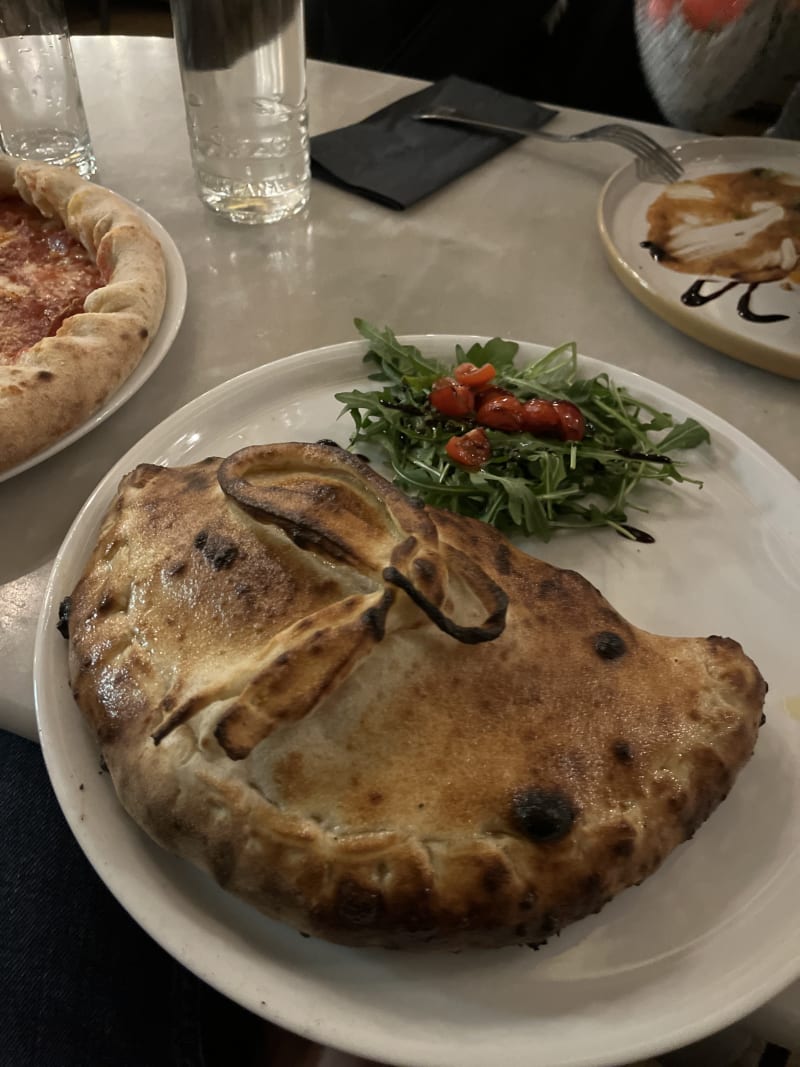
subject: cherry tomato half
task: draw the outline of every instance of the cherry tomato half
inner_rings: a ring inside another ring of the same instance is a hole
[[[451,437],[446,444],[445,449],[449,458],[462,466],[472,469],[479,469],[491,458],[491,445],[483,429],[478,427],[463,435]]]
[[[505,396],[514,396],[509,390],[496,386],[489,386],[488,388],[478,391],[476,397],[476,408],[480,408],[484,402]]]
[[[583,439],[585,432],[585,418],[577,406],[568,401],[554,401],[553,405],[561,424],[560,437],[566,441],[577,441]]]
[[[525,402],[523,409],[523,429],[537,436],[560,436],[562,424],[559,415],[554,406],[553,402],[539,398],[534,398]]]
[[[429,397],[432,406],[441,413],[449,417],[462,418],[471,414],[475,407],[475,398],[473,392],[466,386],[449,377],[445,377],[436,381],[433,385]]]
[[[494,378],[496,374],[495,369],[491,363],[487,363],[480,367],[470,362],[465,362],[460,364],[455,368],[454,375],[458,382],[473,389],[479,389],[489,384]]]
[[[476,419],[481,425],[508,432],[518,432],[523,429],[523,405],[517,398],[509,394],[487,399],[482,402],[476,413]]]

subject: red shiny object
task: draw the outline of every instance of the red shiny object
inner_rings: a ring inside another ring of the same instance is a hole
[[[478,392],[476,396],[476,408],[480,408],[484,402],[500,397],[511,396],[515,395],[508,390],[497,386],[491,386]]]
[[[476,420],[481,424],[491,428],[508,432],[520,432],[524,426],[524,411],[522,403],[515,397],[509,394],[496,397],[482,401],[476,413]]]
[[[560,436],[566,441],[578,441],[583,439],[585,432],[585,419],[577,406],[568,401],[554,401],[553,405],[561,424]]]
[[[562,422],[554,406],[553,402],[535,397],[524,404],[523,417],[523,429],[537,436],[547,436],[560,435]]]
[[[684,17],[689,25],[697,31],[717,31],[742,16],[752,0],[681,0],[681,5]]]
[[[451,377],[446,377],[436,381],[432,387],[429,397],[432,406],[441,413],[449,417],[462,418],[472,414],[475,408],[475,395],[469,387],[461,384]]]
[[[463,435],[451,437],[446,444],[445,449],[449,458],[460,465],[472,469],[479,469],[491,458],[491,446],[483,429],[476,428]]]
[[[454,376],[458,382],[473,389],[478,389],[489,384],[494,378],[496,374],[495,368],[490,362],[479,367],[469,362],[460,363],[455,369]]]

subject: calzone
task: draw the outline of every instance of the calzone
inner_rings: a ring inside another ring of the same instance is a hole
[[[766,683],[737,643],[726,637],[656,637],[625,620],[585,578],[526,555],[490,526],[412,502],[359,458],[329,443],[253,446],[185,467],[139,466],[123,479],[80,581],[62,608],[72,690],[97,738],[122,805],[159,844],[207,870],[221,885],[269,915],[312,935],[355,946],[458,948],[540,942],[648,876],[711,815],[754,750]]]

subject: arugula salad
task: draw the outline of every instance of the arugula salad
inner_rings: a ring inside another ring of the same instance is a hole
[[[584,529],[605,526],[632,540],[651,541],[655,538],[628,522],[629,510],[645,511],[631,499],[642,482],[702,484],[680,472],[681,464],[670,454],[696,447],[710,439],[707,430],[692,418],[679,422],[615,384],[605,372],[589,378],[580,375],[575,343],[564,344],[524,367],[514,364],[519,345],[499,338],[465,349],[455,346],[452,367],[432,360],[412,345],[400,344],[393,332],[356,319],[356,328],[371,345],[364,361],[374,369],[370,376],[380,387],[335,394],[355,423],[349,447],[377,446],[391,468],[395,485],[426,503],[488,522],[507,533],[520,532],[547,542],[557,528]]]

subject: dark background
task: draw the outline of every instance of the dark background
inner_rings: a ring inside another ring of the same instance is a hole
[[[454,73],[529,98],[651,121],[663,121],[640,72],[633,29],[633,0],[570,0],[551,37],[542,22],[554,0],[492,0],[488,3],[474,0],[305,0],[308,49],[310,57],[433,80]],[[66,0],[70,28],[74,35],[105,32],[172,36],[168,0]]]
[[[544,29],[544,18],[556,0],[395,0],[304,0],[309,57],[432,80],[454,73],[530,99],[647,121],[664,122],[641,72],[633,27],[633,0],[569,0],[551,35]],[[71,31],[75,34],[103,33],[172,36],[169,0],[65,0]],[[716,133],[758,135],[775,120],[790,87],[776,100],[761,101],[723,122]]]

